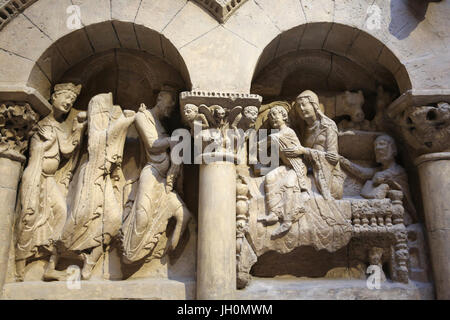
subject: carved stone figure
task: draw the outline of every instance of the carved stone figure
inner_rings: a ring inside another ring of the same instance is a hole
[[[235,128],[246,130],[250,128],[254,128],[255,126],[258,115],[259,112],[257,107],[255,106],[246,106],[242,111],[235,119],[232,124],[232,128],[237,129]]]
[[[76,86],[72,83],[56,84],[52,98],[53,111],[37,124],[37,132],[31,137],[29,162],[23,176],[19,197],[20,205],[17,229],[16,260],[17,280],[23,280],[25,264],[28,258],[55,253],[55,242],[59,239],[67,217],[67,207],[65,197],[72,172],[76,162],[77,149],[80,144],[85,126],[86,113],[82,112],[69,124],[64,120],[65,116],[69,112],[81,90],[81,86]],[[46,273],[54,268],[56,261],[51,258]],[[69,159],[64,163],[63,158]]]
[[[340,94],[335,97],[336,101],[335,108],[336,106],[336,116],[340,116],[345,115],[350,116],[350,120],[343,120],[339,122],[338,127],[341,130],[346,130],[350,129],[359,130],[371,130],[370,121],[365,119],[365,114],[362,108],[363,104],[365,103],[365,99],[362,91],[360,90],[356,93],[346,91],[342,94]]]
[[[378,168],[369,168],[363,167],[352,162],[340,156],[340,162],[347,172],[360,179],[367,180],[361,192],[361,196],[368,199],[382,199],[387,198],[389,190],[398,190],[402,192],[404,197],[406,211],[410,216],[406,215],[405,219],[407,225],[417,220],[416,212],[409,189],[407,174],[403,168],[395,162],[395,157],[397,154],[397,149],[393,138],[385,134],[377,137],[374,142],[374,149],[377,163],[382,165]]]
[[[266,199],[269,212],[269,215],[259,220],[272,224],[281,221],[280,226],[272,233],[272,237],[277,237],[289,231],[292,226],[306,210],[305,203],[308,197],[308,184],[306,180],[307,169],[302,160],[302,157],[288,157],[283,153],[287,149],[296,149],[302,147],[294,131],[285,124],[288,119],[287,110],[281,106],[274,106],[269,113],[269,119],[273,129],[278,129],[277,133],[272,133],[269,138],[278,144],[282,165],[268,173],[265,177],[265,185]]]
[[[382,267],[383,267],[382,264],[383,248],[376,247],[372,247],[369,251],[368,256],[369,254],[369,260],[370,266],[374,266],[377,267],[379,274],[381,283],[386,281],[386,277]]]
[[[89,159],[81,165],[78,182],[75,189],[75,199],[61,237],[61,251],[77,253],[83,261],[83,267],[81,273],[82,279],[89,279],[93,269],[103,252],[103,245],[107,246],[113,238],[117,236],[122,222],[123,200],[122,193],[124,181],[121,166],[124,146],[127,130],[134,120],[134,112],[127,110],[123,112],[120,107],[113,105],[112,93],[107,94],[100,94],[92,98],[88,107],[88,149]]]
[[[424,106],[407,108],[400,122],[401,130],[404,137],[410,145],[420,153],[439,152],[448,151],[450,148],[450,103],[442,102],[437,104],[437,106]]]
[[[323,113],[320,108],[318,96],[310,90],[306,90],[297,97],[295,104],[295,109],[306,124],[306,129],[304,133],[303,142],[305,147],[294,148],[285,150],[286,155],[292,157],[304,155],[307,162],[312,167],[317,188],[325,199],[341,199],[343,195],[343,184],[345,176],[340,167],[338,152],[338,133],[336,124]]]
[[[147,162],[140,175],[136,198],[131,212],[125,220],[122,229],[123,259],[125,263],[134,263],[145,258],[162,257],[166,252],[175,248],[190,219],[191,215],[180,196],[172,190],[173,182],[181,169],[179,165],[171,164],[170,155],[168,150],[174,145],[160,121],[164,118],[169,117],[175,106],[176,102],[174,94],[169,88],[163,88],[158,96],[156,105],[151,109],[147,109],[143,104],[136,116],[136,127],[144,147]],[[162,234],[166,231],[168,222],[173,217],[176,221],[176,225],[170,239],[165,243],[159,243]]]
[[[192,104],[186,104],[183,109],[183,116],[185,120],[189,125],[191,129],[191,134],[194,134],[194,129],[197,124],[201,130],[209,128],[209,123],[204,114],[199,112],[199,108],[196,105]]]

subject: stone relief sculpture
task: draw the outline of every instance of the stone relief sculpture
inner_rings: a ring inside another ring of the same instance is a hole
[[[360,89],[357,93],[346,91],[344,93],[340,94],[335,97],[336,116],[346,115],[350,116],[350,120],[345,119],[339,122],[338,126],[339,130],[370,130],[370,121],[365,119],[365,114],[362,108],[363,104],[365,103],[365,99],[362,91]]]
[[[367,199],[382,199],[387,198],[389,190],[398,190],[403,193],[406,211],[405,220],[407,226],[417,220],[417,216],[410,192],[407,175],[404,169],[396,163],[395,158],[397,154],[397,150],[394,139],[388,135],[382,134],[375,139],[374,144],[374,151],[377,163],[382,165],[378,168],[367,168],[356,164],[340,156],[340,162],[345,170],[356,177],[360,179],[366,180],[364,186],[361,191],[361,196]]]
[[[23,280],[25,267],[27,259],[51,253],[54,255],[56,250],[55,243],[59,239],[67,217],[67,209],[65,197],[70,179],[77,159],[77,150],[81,142],[86,122],[86,114],[82,112],[69,124],[65,119],[81,90],[81,86],[76,86],[72,83],[56,84],[52,98],[53,111],[37,124],[37,132],[32,136],[30,144],[30,156],[28,165],[24,172],[20,190],[19,203],[20,201],[17,229],[16,258],[16,267],[17,277],[19,281]],[[46,274],[54,267],[55,261],[51,260],[47,269]],[[63,158],[69,159],[64,163]]]
[[[308,161],[312,166],[317,187],[325,199],[341,199],[343,194],[343,183],[345,176],[340,167],[338,155],[338,133],[336,124],[320,110],[318,97],[313,91],[306,90],[297,97],[295,106],[295,110],[306,123],[306,128],[303,139],[305,147],[285,151],[288,156],[299,156],[304,154]]]
[[[375,142],[374,151],[377,162],[381,163],[381,168],[365,168],[348,160],[339,154],[337,125],[321,110],[319,99],[314,92],[307,90],[298,95],[294,104],[272,102],[269,106],[267,119],[270,123],[270,128],[280,130],[269,137],[279,145],[280,166],[263,177],[241,174],[238,180],[238,190],[249,190],[246,196],[238,196],[238,211],[242,212],[237,220],[237,237],[238,241],[237,262],[238,288],[244,288],[251,279],[249,274],[252,267],[265,252],[274,251],[283,254],[288,253],[299,247],[311,246],[318,251],[324,248],[327,252],[334,253],[347,245],[354,254],[355,263],[368,266],[381,267],[382,277],[384,263],[389,262],[391,279],[395,281],[408,282],[408,251],[405,225],[414,221],[405,214],[404,205],[413,216],[415,211],[412,203],[405,171],[395,162],[396,148],[392,138],[382,133]],[[366,183],[359,198],[344,197],[344,180],[347,176],[346,172],[350,175],[355,175]],[[298,114],[305,124],[303,134],[299,137],[287,126],[289,109]]]
[[[128,128],[134,121],[134,112],[127,110],[123,112],[120,107],[113,105],[112,94],[100,94],[92,98],[88,107],[88,160],[81,165],[79,177],[75,189],[74,202],[62,232],[58,253],[76,253],[83,261],[83,267],[81,273],[82,279],[89,279],[93,269],[103,252],[103,246],[109,245],[112,239],[117,236],[122,222],[123,200],[122,192],[124,182],[121,166],[126,133]],[[53,270],[47,279],[61,279],[60,272]],[[58,260],[56,256],[51,259]]]
[[[437,152],[447,151],[450,147],[450,132],[449,128],[450,118],[450,104],[445,102],[441,102],[434,106],[427,106],[411,107],[406,110],[401,118],[398,122],[400,126],[402,134],[409,144],[420,153]]]
[[[301,157],[288,157],[285,154],[286,150],[299,149],[301,145],[294,131],[286,125],[288,114],[286,109],[281,106],[274,106],[269,113],[269,118],[272,128],[280,130],[268,137],[279,145],[281,161],[282,165],[268,173],[265,177],[264,184],[269,215],[259,220],[272,224],[280,221],[280,226],[272,233],[272,237],[276,237],[290,230],[293,223],[297,222],[301,215],[306,212],[305,203],[308,197],[308,184],[306,180],[307,169],[303,162]]]
[[[184,107],[183,112],[183,116],[186,121],[191,129],[191,135],[194,135],[194,129],[197,124],[199,126],[201,130],[209,128],[209,123],[204,114],[199,112],[199,107],[193,104],[186,104]]]
[[[38,115],[34,112],[29,104],[20,105],[13,103],[4,103],[0,105],[0,154],[13,159],[16,158],[20,158],[21,162],[25,160],[23,153],[27,150],[29,137],[34,133],[33,128],[38,119]]]
[[[169,117],[175,106],[176,100],[172,88],[163,88],[158,96],[156,105],[152,109],[148,109],[143,104],[136,116],[136,126],[144,147],[147,162],[140,175],[137,195],[130,214],[125,219],[122,229],[123,262],[128,263],[133,263],[145,258],[160,257],[166,252],[175,248],[192,215],[177,192],[173,191],[173,184],[181,168],[171,162],[168,150],[172,147],[173,143],[160,121],[164,118]],[[167,243],[160,243],[161,236],[166,230],[170,218],[175,218],[176,222],[175,228]],[[187,111],[188,115],[195,114],[196,110],[193,106],[188,106]],[[196,121],[198,114],[191,117],[192,121]]]

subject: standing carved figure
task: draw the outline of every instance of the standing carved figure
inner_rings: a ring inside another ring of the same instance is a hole
[[[79,253],[83,261],[83,266],[81,274],[83,279],[89,279],[93,269],[103,252],[103,246],[109,244],[112,238],[117,236],[122,222],[123,200],[121,192],[124,182],[121,166],[124,146],[127,130],[134,120],[135,112],[127,110],[123,113],[119,105],[114,107],[112,93],[107,94],[100,94],[92,98],[88,107],[88,151],[89,159],[81,167],[78,183],[76,187],[74,203],[63,231],[61,242],[64,251]]]
[[[122,230],[123,257],[124,263],[134,263],[144,258],[161,257],[166,252],[176,247],[186,227],[191,215],[180,197],[170,186],[181,168],[177,165],[171,164],[170,155],[168,151],[172,145],[171,139],[164,128],[160,121],[170,116],[176,104],[174,93],[168,88],[163,87],[163,90],[159,93],[155,107],[149,110],[143,104],[136,116],[136,127],[144,147],[147,162],[140,176],[136,199],[131,212],[123,223]],[[162,235],[166,230],[168,222],[173,217],[176,221],[176,225],[171,237],[166,244],[159,243]],[[157,250],[163,246],[164,250]]]
[[[309,89],[299,94],[295,102],[296,110],[301,118],[305,121],[306,125],[303,142],[305,147],[294,148],[284,151],[287,155],[293,157],[303,155],[312,168],[317,188],[325,199],[341,199],[343,195],[343,188],[345,176],[340,167],[338,152],[338,131],[335,122],[326,116],[320,109],[318,96]]]
[[[26,262],[28,258],[56,253],[55,242],[60,238],[67,216],[66,194],[71,175],[76,163],[77,154],[76,150],[80,144],[84,132],[86,115],[83,111],[71,122],[63,119],[68,114],[81,90],[81,85],[77,86],[71,83],[57,84],[51,99],[53,108],[50,114],[37,124],[37,132],[32,136],[30,144],[30,156],[28,165],[24,172],[19,196],[20,210],[17,227],[16,262],[17,280],[23,281]],[[52,256],[44,274],[44,278],[53,269],[56,262]],[[65,163],[62,158],[68,159]]]

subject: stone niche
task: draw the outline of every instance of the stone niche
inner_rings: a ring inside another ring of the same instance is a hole
[[[398,282],[410,283],[403,288],[406,297],[432,297],[432,289],[427,245],[424,235],[422,206],[416,171],[412,165],[413,159],[400,143],[394,125],[387,117],[385,110],[399,95],[405,84],[397,82],[397,77],[379,63],[376,57],[355,45],[345,49],[342,42],[333,41],[334,37],[350,37],[354,30],[344,27],[339,28],[344,34],[330,36],[323,48],[314,44],[313,30],[319,31],[319,25],[309,27],[298,27],[290,30],[267,46],[259,61],[253,80],[252,93],[262,95],[263,101],[256,124],[256,128],[270,128],[269,114],[273,107],[281,106],[287,110],[289,124],[303,145],[307,128],[296,109],[294,102],[298,94],[306,90],[312,90],[317,94],[323,114],[337,125],[338,135],[338,154],[350,162],[364,168],[380,168],[373,144],[382,136],[396,144],[395,162],[407,170],[399,169],[410,184],[403,192],[404,219],[401,234],[403,245],[382,244],[390,237],[389,233],[382,234],[390,222],[381,217],[381,212],[396,211],[395,204],[402,204],[393,193],[390,200],[375,196],[375,200],[367,200],[366,191],[367,180],[360,175],[349,172],[343,163],[341,167],[345,173],[342,196],[336,203],[338,210],[352,220],[351,238],[348,244],[335,251],[316,248],[302,245],[307,240],[302,240],[302,220],[298,221],[300,231],[294,230],[295,223],[284,236],[274,238],[277,232],[278,221],[274,227],[260,222],[260,217],[269,215],[266,182],[251,167],[240,170],[241,179],[248,189],[248,212],[246,218],[242,217],[246,223],[238,248],[238,284],[240,297],[252,299],[269,288],[284,297],[310,298],[324,294],[330,287],[338,291],[344,286],[353,286],[355,296],[372,295],[364,289],[357,289],[367,278],[367,268],[376,261],[381,268],[387,281],[382,287],[393,293]],[[403,279],[399,279],[398,269],[392,266],[392,256],[406,254]],[[364,37],[366,46],[372,50],[381,50],[378,41],[370,37]],[[313,193],[319,192],[312,169],[308,168],[307,178],[311,181]],[[311,286],[324,286],[311,296],[301,292],[308,287],[308,280]],[[291,44],[302,34],[299,48]],[[372,212],[363,218],[357,212]],[[283,289],[292,290],[291,294],[285,294]],[[306,232],[316,233],[305,227]]]
[[[94,298],[142,298],[191,299],[195,297],[196,241],[197,237],[196,216],[198,204],[198,167],[187,164],[183,166],[183,176],[182,185],[177,190],[193,217],[184,231],[176,249],[162,255],[154,255],[133,263],[123,263],[122,258],[122,248],[118,238],[103,246],[103,251],[93,270],[89,281],[83,282],[84,292]],[[189,88],[177,70],[162,59],[141,51],[126,49],[113,49],[94,55],[78,63],[64,73],[55,83],[76,83],[82,86],[81,92],[67,117],[69,122],[88,110],[92,96],[111,92],[114,105],[119,105],[124,112],[142,110],[142,103],[151,109],[156,103],[158,94],[165,85],[175,89],[176,106],[172,115],[163,125],[170,134],[174,129],[182,127],[178,104],[178,93]],[[45,298],[79,298],[76,291],[68,292],[64,281],[41,282],[49,259],[49,253],[27,259],[23,282],[15,282],[15,246],[12,244],[6,282],[5,297],[14,299],[21,298],[42,298],[40,289],[49,287]],[[140,174],[146,162],[142,143],[135,125],[131,124],[126,134],[121,165],[125,183],[123,189],[124,217],[130,214],[135,200]],[[77,187],[83,180],[83,167],[89,160],[89,138],[87,132],[79,149],[78,163],[74,169],[67,191],[67,202],[69,211],[75,206]],[[56,267],[57,271],[69,270],[70,266],[84,267],[80,258],[67,254],[60,257]],[[169,219],[167,228],[159,237],[159,243],[165,243],[174,232],[175,220]],[[106,280],[114,280],[115,286]],[[157,288],[164,288],[163,293]],[[158,246],[154,250],[162,250]],[[156,289],[148,290],[149,286]],[[102,293],[97,292],[99,287]]]

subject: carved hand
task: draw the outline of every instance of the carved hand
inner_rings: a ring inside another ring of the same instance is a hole
[[[377,185],[381,184],[386,182],[386,178],[387,178],[383,172],[378,172],[374,175],[373,180],[373,182]]]
[[[39,126],[38,132],[40,136],[47,140],[50,140],[52,137],[52,129],[48,126]]]
[[[306,150],[302,147],[297,147],[299,148],[288,148],[284,150],[283,151],[283,152],[287,157],[292,158],[298,157],[304,154],[305,154]]]
[[[340,156],[337,154],[332,152],[328,152],[325,154],[325,158],[333,165],[336,165],[339,161]]]

